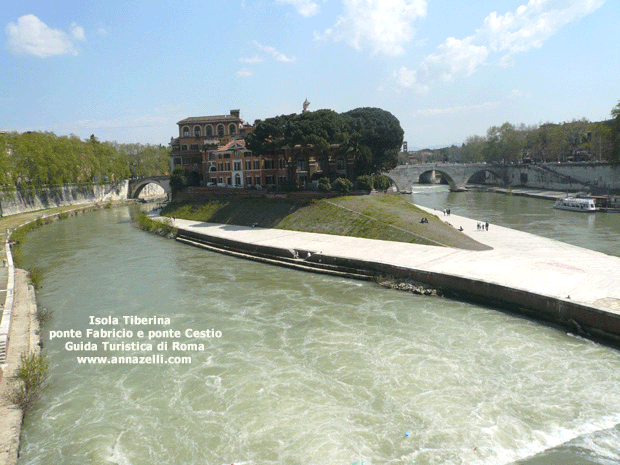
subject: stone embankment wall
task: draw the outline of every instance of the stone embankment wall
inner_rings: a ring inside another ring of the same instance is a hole
[[[509,168],[507,173],[508,177],[507,181],[509,185],[563,191],[585,191],[595,194],[615,194],[620,193],[620,166],[600,163],[587,163],[554,164],[549,163],[538,165],[529,165]]]
[[[0,193],[0,216],[4,216],[31,211],[52,208],[60,206],[75,205],[96,202],[103,202],[127,199],[128,185],[128,181],[122,181],[122,182],[111,184],[87,186],[67,186],[60,188],[47,188],[38,190],[33,194],[26,192]]]

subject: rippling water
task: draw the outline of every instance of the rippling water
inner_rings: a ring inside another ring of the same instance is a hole
[[[111,356],[110,352],[77,353],[64,350],[65,338],[44,341],[52,357],[53,384],[24,425],[20,464],[362,464],[608,464],[620,462],[620,352],[491,309],[440,298],[423,297],[384,289],[373,284],[282,269],[200,250],[138,231],[129,225],[129,210],[106,210],[53,223],[29,234],[25,250],[29,262],[45,271],[39,302],[55,312],[48,330],[88,330],[90,316],[168,316],[170,326],[145,325],[138,329],[218,330],[221,338],[180,338],[185,342],[204,344],[204,350],[162,351],[163,356],[191,356],[191,364],[114,365],[77,363],[78,355]]]

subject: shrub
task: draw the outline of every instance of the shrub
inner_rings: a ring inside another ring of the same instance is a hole
[[[358,190],[367,191],[371,191],[373,188],[373,180],[371,176],[367,175],[362,175],[357,178],[356,182],[356,186]]]
[[[20,358],[20,362],[12,381],[4,395],[9,401],[17,406],[25,413],[33,406],[37,399],[46,387],[49,374],[49,359],[46,354],[38,353],[32,353],[28,355],[22,354]]]
[[[379,174],[376,174],[373,179],[373,184],[375,188],[375,189],[383,191],[389,188],[391,184],[390,180],[387,176]]]
[[[285,181],[281,183],[280,188],[282,191],[287,192],[293,192],[298,190],[298,187],[295,181],[287,180],[285,180]]]
[[[318,190],[321,192],[327,192],[331,191],[332,187],[330,183],[328,178],[320,178],[318,182]]]
[[[333,186],[333,189],[340,193],[347,193],[351,190],[352,186],[352,184],[348,179],[344,178],[337,178],[334,182],[332,188]]]

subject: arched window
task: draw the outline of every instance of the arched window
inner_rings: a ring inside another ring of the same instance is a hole
[[[188,126],[184,126],[182,130],[183,134],[183,137],[189,137],[190,135],[190,128]]]
[[[219,124],[217,127],[217,132],[218,136],[224,136],[225,132],[225,128],[223,124]]]
[[[212,125],[207,125],[205,128],[206,136],[213,136],[213,129]]]
[[[195,126],[194,129],[194,136],[196,137],[200,137],[201,135],[201,127],[199,126]]]
[[[229,130],[229,134],[231,135],[235,135],[236,133],[236,125],[231,123],[228,128]]]

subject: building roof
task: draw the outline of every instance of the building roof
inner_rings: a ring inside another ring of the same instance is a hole
[[[193,117],[189,117],[177,122],[178,125],[191,124],[199,124],[219,122],[223,122],[227,123],[232,122],[243,122],[243,120],[239,117],[228,115],[218,115],[214,116],[207,116]]]

